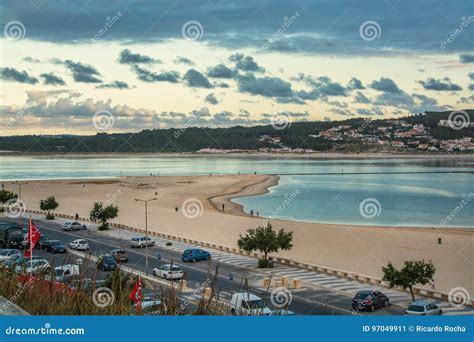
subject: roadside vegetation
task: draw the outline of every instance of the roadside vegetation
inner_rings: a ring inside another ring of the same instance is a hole
[[[101,222],[101,224],[98,228],[98,230],[109,230],[108,221],[109,220],[117,217],[119,211],[118,206],[109,205],[105,206],[100,202],[95,202],[93,208],[90,212],[90,220],[93,222]]]
[[[425,262],[425,260],[419,260],[415,261],[409,260],[405,260],[402,268],[397,269],[390,261],[386,267],[382,267],[383,274],[383,278],[382,280],[388,283],[389,287],[400,287],[404,289],[409,289],[413,302],[415,299],[413,288],[416,284],[424,285],[434,281],[433,279],[436,269],[431,261]]]
[[[53,220],[55,215],[50,212],[53,211],[58,208],[59,204],[56,200],[54,196],[51,196],[43,200],[40,200],[40,209],[47,212],[45,216],[46,220]]]
[[[273,266],[268,257],[268,253],[277,252],[280,250],[289,250],[293,247],[292,243],[293,237],[293,232],[285,232],[283,228],[277,232],[273,230],[272,226],[269,222],[267,225],[255,228],[248,229],[247,234],[244,236],[240,235],[240,239],[238,241],[238,245],[239,249],[248,252],[258,251],[264,254],[264,258],[258,260],[258,268],[268,268]]]

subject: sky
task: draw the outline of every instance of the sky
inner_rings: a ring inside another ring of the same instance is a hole
[[[0,23],[3,28],[0,37],[0,135],[37,134],[94,134],[98,132],[127,132],[145,129],[199,126],[219,127],[272,124],[284,122],[346,119],[358,117],[391,118],[428,111],[469,109],[474,107],[474,1],[460,0],[324,0],[320,1],[246,0],[114,0],[102,1],[80,0],[0,0]]]

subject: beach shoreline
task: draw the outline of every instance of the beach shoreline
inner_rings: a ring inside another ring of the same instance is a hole
[[[302,153],[275,153],[257,152],[217,153],[200,153],[194,152],[172,153],[155,153],[149,152],[127,153],[115,152],[97,153],[24,153],[9,151],[0,153],[0,157],[25,157],[48,158],[57,158],[59,159],[68,157],[73,158],[125,158],[130,157],[153,158],[170,158],[217,157],[239,158],[260,159],[287,159],[332,160],[340,159],[345,160],[376,159],[464,159],[468,158],[474,160],[474,153],[458,153],[454,154],[444,153],[401,153],[397,154],[393,153],[346,153],[324,152]]]
[[[278,176],[264,175],[209,175],[205,176],[175,176],[121,177],[106,179],[69,179],[30,181],[22,187],[22,198],[26,203],[28,209],[39,209],[39,200],[54,195],[60,204],[57,212],[88,217],[93,203],[99,201],[119,206],[119,216],[113,222],[143,229],[144,219],[143,206],[136,202],[134,198],[148,198],[157,197],[156,201],[150,203],[148,214],[149,230],[185,237],[236,249],[238,237],[249,229],[266,224],[269,219],[262,217],[251,217],[243,212],[242,206],[231,201],[232,198],[263,194],[278,183]],[[474,230],[466,228],[446,228],[398,227],[298,222],[271,218],[270,222],[276,230],[283,229],[294,232],[293,249],[273,255],[300,262],[326,266],[381,278],[381,267],[390,261],[398,265],[407,259],[418,259],[433,260],[438,270],[436,277],[437,289],[445,291],[457,286],[463,286],[474,294],[473,267],[469,260],[474,260]],[[186,215],[185,204],[190,201],[199,209],[198,214]],[[12,182],[5,182],[5,189],[17,192],[18,187]],[[437,244],[440,237],[443,244]]]

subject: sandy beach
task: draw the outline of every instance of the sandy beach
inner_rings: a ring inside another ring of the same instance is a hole
[[[94,202],[101,201],[119,206],[119,216],[113,222],[144,228],[144,206],[134,198],[147,199],[157,197],[156,201],[150,202],[148,211],[149,229],[166,233],[236,248],[238,236],[249,228],[264,224],[264,218],[250,217],[244,214],[240,205],[230,202],[231,198],[265,193],[272,186],[278,184],[278,177],[265,175],[245,175],[223,176],[131,177],[89,180],[54,180],[30,181],[22,187],[22,197],[28,209],[39,209],[39,200],[54,195],[60,205],[57,212],[87,216]],[[435,280],[436,291],[448,292],[453,287],[461,286],[474,294],[474,231],[462,229],[410,228],[359,226],[307,223],[278,220],[271,220],[274,228],[294,231],[294,248],[278,255],[297,261],[331,267],[372,276],[381,277],[381,267],[390,261],[399,266],[405,259],[431,259],[437,268]],[[18,193],[18,185],[5,181],[5,188]],[[443,243],[438,245],[438,238],[442,238]]]

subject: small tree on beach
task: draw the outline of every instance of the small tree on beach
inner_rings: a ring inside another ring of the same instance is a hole
[[[51,220],[54,219],[54,215],[50,213],[52,209],[54,211],[59,205],[60,204],[56,201],[54,196],[51,196],[44,200],[41,200],[40,203],[40,209],[44,211],[47,211],[46,218],[47,220]]]
[[[2,204],[13,198],[17,198],[18,196],[12,192],[11,192],[7,190],[3,189],[1,190],[0,191],[0,203],[2,203]]]
[[[90,212],[90,217],[91,221],[95,222],[100,221],[101,225],[99,226],[99,230],[108,230],[108,220],[118,217],[118,206],[108,205],[105,208],[101,202],[95,202],[93,208]]]
[[[417,284],[425,285],[430,282],[432,282],[436,269],[431,260],[428,262],[421,260],[414,261],[410,260],[405,260],[402,269],[396,269],[390,261],[387,266],[382,268],[384,276],[383,280],[389,283],[389,287],[399,286],[405,289],[409,288],[413,301],[415,301],[415,297],[413,291],[413,287]]]
[[[265,268],[270,266],[268,259],[268,253],[277,252],[280,250],[288,250],[292,248],[293,232],[285,232],[282,228],[278,233],[272,229],[272,224],[268,224],[265,226],[248,229],[247,234],[244,236],[240,235],[240,239],[238,241],[238,247],[242,250],[249,252],[255,251],[257,250],[264,254],[264,259],[259,260],[259,267]]]

